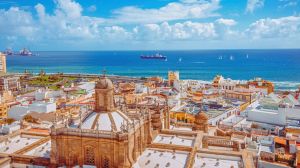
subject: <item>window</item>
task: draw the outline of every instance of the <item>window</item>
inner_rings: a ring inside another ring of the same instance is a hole
[[[85,152],[85,164],[90,165],[95,165],[95,159],[94,148],[89,146],[90,147],[86,147]]]
[[[109,162],[108,158],[105,157],[103,160],[103,168],[109,168]]]

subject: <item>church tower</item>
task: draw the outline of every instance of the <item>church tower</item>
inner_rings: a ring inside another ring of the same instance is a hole
[[[114,87],[112,82],[109,78],[108,80],[104,74],[97,82],[95,86],[95,107],[94,111],[97,112],[110,112],[114,110]]]

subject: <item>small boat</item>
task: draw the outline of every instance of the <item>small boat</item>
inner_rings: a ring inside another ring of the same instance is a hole
[[[154,54],[156,55],[151,55],[147,56],[143,55],[140,56],[141,59],[154,59],[163,60],[167,60],[167,57],[158,53]]]
[[[183,61],[182,60],[181,56],[178,61],[179,62]]]
[[[247,53],[246,57],[248,60],[249,57]]]
[[[231,54],[230,59],[230,60],[234,60],[234,58]]]
[[[221,60],[224,58],[221,56],[219,56],[218,59]]]

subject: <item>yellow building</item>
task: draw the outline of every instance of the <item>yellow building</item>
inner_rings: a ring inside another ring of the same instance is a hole
[[[174,81],[178,81],[179,79],[179,72],[177,71],[169,71],[168,74],[168,82],[169,86],[173,86],[174,85]]]
[[[0,52],[0,73],[6,73],[7,72],[6,67],[6,55]]]
[[[248,102],[252,102],[255,98],[255,93],[253,92],[242,91],[234,90],[233,91],[229,90],[227,91],[225,91],[225,97],[231,99],[236,99],[242,101]]]
[[[195,120],[195,116],[192,114],[182,111],[176,111],[178,112],[171,111],[170,114],[170,119],[177,122],[192,123],[194,123]]]
[[[7,107],[6,103],[1,103],[0,106],[0,122],[6,119],[7,118],[8,106]]]

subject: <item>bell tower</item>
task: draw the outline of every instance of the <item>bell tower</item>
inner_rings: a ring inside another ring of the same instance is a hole
[[[97,82],[96,81],[95,90],[95,112],[109,112],[114,110],[114,87],[112,81],[109,79],[104,75],[103,74]]]

